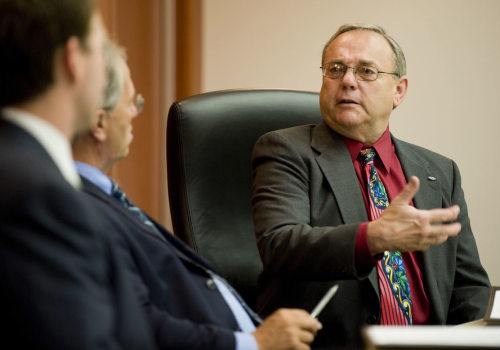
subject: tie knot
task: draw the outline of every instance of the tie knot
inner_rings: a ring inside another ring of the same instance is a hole
[[[125,203],[129,200],[128,199],[123,191],[120,187],[119,185],[114,182],[113,181],[111,193],[112,197],[116,198],[117,199],[123,203]]]
[[[361,158],[365,165],[371,163],[373,163],[376,152],[374,148],[372,147],[368,147],[366,148],[362,148],[360,152]]]
[[[113,181],[112,186],[111,192],[113,196],[119,195],[123,192],[119,186],[114,182]]]

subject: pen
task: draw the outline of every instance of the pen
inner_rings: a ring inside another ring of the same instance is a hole
[[[332,286],[318,303],[311,313],[311,317],[316,318],[335,294],[337,292],[338,288],[338,284]]]

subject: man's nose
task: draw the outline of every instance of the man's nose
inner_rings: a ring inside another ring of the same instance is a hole
[[[355,87],[357,83],[357,80],[355,74],[355,68],[353,67],[347,67],[343,77],[342,78],[342,83],[344,88],[351,88],[351,89]]]

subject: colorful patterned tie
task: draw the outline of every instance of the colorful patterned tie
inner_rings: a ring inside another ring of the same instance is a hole
[[[387,325],[411,325],[412,321],[411,298],[409,285],[401,253],[397,251],[385,251],[383,257],[377,265],[381,295],[381,315],[380,324]],[[383,184],[374,165],[374,159],[377,152],[371,147],[362,149],[360,152],[361,157],[365,165],[370,206],[370,216],[371,220],[376,220],[389,205],[388,198]]]
[[[111,196],[117,199],[131,212],[142,222],[151,229],[150,231],[154,232],[155,236],[165,241],[165,238],[151,220],[147,216],[144,212],[131,201],[128,198],[121,188],[117,184],[113,182],[112,187]]]

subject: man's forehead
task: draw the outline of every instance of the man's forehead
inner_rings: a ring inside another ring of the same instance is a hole
[[[370,30],[353,30],[341,34],[330,44],[326,51],[325,62],[347,59],[354,59],[358,62],[366,63],[388,59],[392,61],[394,54],[390,45],[386,39],[380,34]]]
[[[384,36],[376,32],[369,30],[363,30],[359,29],[346,32],[339,35],[336,39],[332,41],[327,50],[327,51],[341,47],[358,48],[366,48],[371,46],[389,48],[387,49],[391,50],[390,45],[384,37]]]

